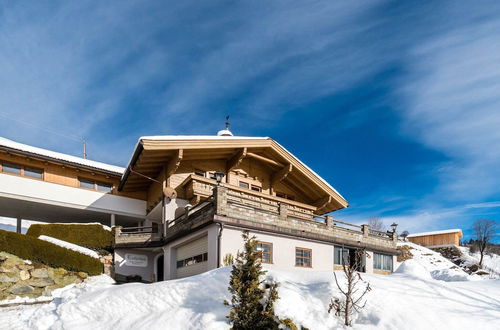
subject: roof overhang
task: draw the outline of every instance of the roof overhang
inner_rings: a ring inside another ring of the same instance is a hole
[[[277,142],[268,137],[194,136],[146,136],[139,139],[133,154],[123,175],[118,190],[134,190],[147,189],[152,181],[133,173],[138,172],[146,176],[156,178],[164,166],[181,154],[184,160],[195,159],[224,159],[235,163],[238,157],[253,157],[264,161],[275,171],[277,180],[282,180],[307,182],[307,185],[303,185],[302,189],[312,192],[316,200],[315,205],[322,214],[347,207],[348,203],[331,185]]]

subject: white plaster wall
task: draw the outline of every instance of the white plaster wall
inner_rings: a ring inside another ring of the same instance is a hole
[[[73,187],[15,176],[4,174],[0,174],[0,196],[34,202],[80,209],[84,209],[128,216],[143,217],[146,215],[146,201],[88,190]]]
[[[265,264],[266,267],[271,269],[294,270],[301,269],[305,270],[326,271],[331,271],[333,268],[333,245],[283,237],[267,234],[254,232],[250,232],[251,235],[255,235],[259,241],[269,242],[273,243],[273,264]],[[243,249],[242,230],[234,229],[224,228],[221,243],[221,260],[228,252],[235,256],[237,251]],[[295,266],[295,247],[307,248],[312,250],[312,268],[298,267]]]
[[[186,200],[178,198],[174,199],[171,200],[167,198],[166,200],[165,207],[165,219],[168,221],[172,220],[181,215],[185,213],[185,207],[189,202]]]
[[[115,267],[115,273],[126,276],[131,275],[137,275],[141,276],[143,280],[152,282],[155,281],[155,257],[161,252],[156,252],[138,249],[115,249],[114,253]],[[124,260],[127,253],[142,255],[146,255],[148,259],[147,267],[140,267],[125,265]]]
[[[366,273],[373,273],[373,263],[374,265],[373,252],[371,251],[367,251],[367,255],[365,259],[365,269]]]

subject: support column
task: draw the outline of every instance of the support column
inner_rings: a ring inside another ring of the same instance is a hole
[[[116,226],[116,218],[115,214],[111,214],[110,217],[110,227],[112,227]]]
[[[17,233],[21,233],[22,223],[22,219],[21,217],[17,217],[16,231]]]
[[[369,226],[365,224],[364,225],[363,223],[362,228],[363,235],[366,239],[369,235]]]
[[[326,218],[326,224],[328,228],[333,227],[334,223],[333,218],[331,215],[327,215]]]

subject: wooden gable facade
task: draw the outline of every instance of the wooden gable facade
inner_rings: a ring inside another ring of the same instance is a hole
[[[193,204],[210,194],[209,185],[216,181],[212,179],[214,171],[226,174],[222,183],[236,190],[246,191],[257,196],[262,194],[278,200],[285,200],[289,203],[296,203],[309,208],[316,214],[323,214],[349,206],[347,201],[327,183],[280,145],[269,138],[217,137],[212,138],[180,137],[141,137],[118,189],[124,192],[147,191],[149,211],[160,202],[164,186],[174,188],[180,198],[188,199]],[[206,193],[203,192],[203,184],[207,185]]]

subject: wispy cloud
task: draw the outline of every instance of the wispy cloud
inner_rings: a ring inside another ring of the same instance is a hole
[[[472,11],[468,22],[451,26],[443,32],[414,47],[407,60],[408,74],[404,79],[402,115],[405,121],[405,130],[429,147],[442,152],[450,157],[451,161],[438,167],[435,173],[441,178],[441,184],[433,198],[467,201],[475,201],[499,193],[500,176],[494,175],[500,167],[500,149],[496,147],[500,142],[500,114],[498,106],[500,102],[500,65],[500,40],[498,36],[500,29],[500,21],[497,16],[489,12],[491,8],[486,6]],[[466,12],[470,9],[464,4],[462,11]],[[476,16],[478,9],[483,16]]]

